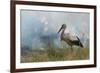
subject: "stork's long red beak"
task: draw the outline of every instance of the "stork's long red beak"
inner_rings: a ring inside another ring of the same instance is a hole
[[[61,27],[58,32],[59,33],[61,31],[62,27]]]

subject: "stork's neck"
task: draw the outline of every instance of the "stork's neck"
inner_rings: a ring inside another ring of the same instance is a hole
[[[66,29],[62,29],[61,36],[62,37],[63,37],[65,30]]]

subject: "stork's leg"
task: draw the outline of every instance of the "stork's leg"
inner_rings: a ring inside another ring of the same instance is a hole
[[[73,48],[71,44],[71,51],[73,51]]]

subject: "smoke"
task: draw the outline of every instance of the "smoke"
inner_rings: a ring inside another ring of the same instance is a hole
[[[42,48],[44,46],[45,42],[46,41],[53,41],[56,46],[58,47],[62,47],[62,45],[59,39],[60,35],[58,34],[57,33],[59,29],[62,25],[62,24],[66,24],[67,26],[65,33],[68,33],[79,36],[79,39],[80,37],[83,43],[84,39],[89,39],[89,13],[76,13],[72,12],[74,13],[70,12],[57,12],[41,11],[37,11],[25,10],[21,10],[21,43],[23,47],[24,45],[29,47],[33,49],[36,48]],[[43,40],[42,40],[44,36],[45,37],[49,40]]]

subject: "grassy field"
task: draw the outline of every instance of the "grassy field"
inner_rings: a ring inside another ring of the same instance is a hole
[[[33,62],[40,62],[55,61],[61,61],[76,60],[82,60],[89,59],[89,48],[73,48],[73,52],[71,49],[72,48],[60,48],[56,49],[58,48],[53,48],[49,46],[49,48],[47,48],[44,50],[34,50],[24,55],[21,55],[21,61],[22,63]]]

